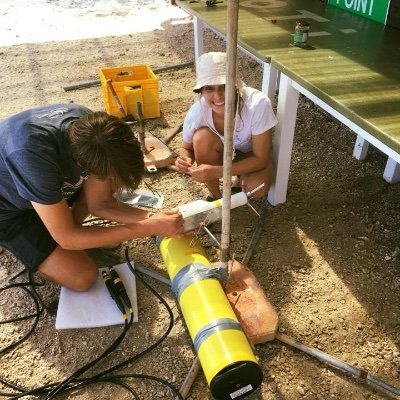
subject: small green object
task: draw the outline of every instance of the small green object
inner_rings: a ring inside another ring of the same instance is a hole
[[[310,27],[310,26],[308,22],[303,20],[300,20],[296,22],[294,36],[294,43],[298,45],[304,45],[307,43],[308,39],[308,34]]]

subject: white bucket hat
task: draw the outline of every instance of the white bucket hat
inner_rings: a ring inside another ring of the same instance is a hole
[[[224,85],[226,82],[226,53],[220,52],[209,52],[203,54],[198,58],[196,66],[196,71],[197,79],[196,84],[193,89],[194,92],[199,93],[202,87],[209,85]],[[245,85],[241,80],[237,78],[236,86],[240,89]]]

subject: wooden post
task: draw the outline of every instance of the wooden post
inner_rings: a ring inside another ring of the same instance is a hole
[[[221,255],[221,261],[223,266],[227,266],[229,260],[230,228],[231,185],[231,173],[233,149],[233,134],[235,126],[236,78],[237,40],[238,20],[239,0],[229,0],[227,10],[227,43],[226,47],[227,59],[227,63],[225,95],[224,143],[223,176],[223,195],[222,218]]]

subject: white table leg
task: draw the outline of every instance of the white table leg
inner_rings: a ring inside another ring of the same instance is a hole
[[[275,182],[271,187],[268,194],[268,200],[273,206],[285,202],[286,198],[288,183],[292,149],[299,97],[299,93],[292,85],[292,80],[282,73],[280,75],[279,94],[277,110],[277,116],[278,122],[274,132],[273,145],[273,155],[276,173]]]
[[[400,182],[400,165],[392,158],[388,157],[385,169],[383,175],[383,179],[387,182],[391,184],[395,183]],[[359,160],[364,160],[367,154],[369,143],[358,134],[353,152],[353,156]]]
[[[388,158],[385,169],[383,175],[384,180],[388,182],[389,183],[395,183],[400,182],[400,164],[399,164],[394,160],[392,158],[388,157]]]
[[[362,136],[358,135],[357,136],[355,144],[353,151],[353,157],[354,157],[358,160],[363,160],[366,158],[368,150],[369,144]]]
[[[194,44],[195,50],[194,48],[195,54],[195,63],[196,63],[199,56],[203,54],[203,27],[204,29],[203,22],[197,17],[193,17],[194,29]]]
[[[273,67],[270,63],[262,62],[263,68],[262,92],[268,96],[273,104],[275,106],[275,97],[277,89],[278,81],[278,75],[279,73],[277,69]]]

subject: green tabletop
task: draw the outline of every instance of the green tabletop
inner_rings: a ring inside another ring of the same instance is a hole
[[[240,2],[238,30],[238,44],[260,59],[268,62],[343,115],[398,153],[400,153],[400,31],[329,5],[319,0],[306,0],[264,1],[248,0]],[[227,0],[207,8],[205,1],[176,0],[179,6],[224,35],[226,31]],[[292,46],[295,23],[297,19],[303,19],[310,23],[310,33],[307,46],[303,47]]]

